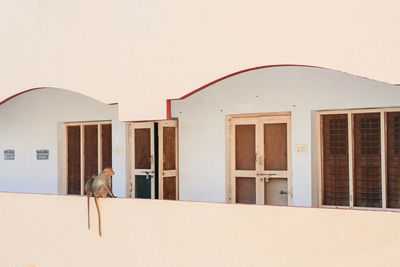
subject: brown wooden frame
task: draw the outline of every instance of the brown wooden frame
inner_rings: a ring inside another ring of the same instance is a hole
[[[145,175],[146,170],[154,173],[150,173],[151,178],[151,199],[155,199],[155,179],[154,175],[155,169],[155,162],[154,155],[155,151],[154,142],[154,122],[139,122],[137,123],[129,123],[129,128],[128,135],[130,154],[130,160],[129,164],[130,168],[130,182],[131,188],[128,197],[135,198],[136,187],[135,178],[136,175]],[[135,145],[134,147],[135,139],[135,129],[150,129],[150,169],[135,169]]]
[[[373,108],[369,109],[356,109],[344,110],[322,111],[317,111],[318,153],[318,205],[321,207],[346,208],[365,210],[388,210],[397,211],[400,209],[391,208],[387,208],[387,190],[386,186],[387,180],[387,172],[386,174],[387,163],[386,159],[387,155],[387,112],[399,112],[400,108]],[[353,144],[354,136],[354,126],[353,115],[357,113],[380,113],[381,159],[381,174],[382,196],[382,208],[372,207],[358,207],[354,206],[354,142]],[[334,114],[348,114],[348,127],[349,135],[348,133],[349,142],[348,146],[349,150],[349,190],[350,206],[335,206],[323,205],[323,153],[322,132],[321,115],[331,115]]]
[[[159,140],[158,144],[159,154],[159,177],[158,175],[159,181],[159,199],[164,199],[164,189],[163,185],[164,177],[175,177],[175,200],[179,200],[179,161],[178,156],[179,152],[178,133],[178,120],[167,120],[163,121],[158,121],[158,132]],[[174,127],[175,129],[175,170],[164,170],[163,161],[163,147],[163,143],[164,139],[163,134],[163,127]]]
[[[64,173],[64,179],[65,190],[64,194],[67,194],[68,190],[68,167],[67,169],[68,163],[68,136],[67,127],[72,126],[80,126],[80,136],[81,170],[81,178],[80,176],[81,184],[81,195],[84,195],[84,162],[85,164],[84,157],[84,126],[91,125],[98,125],[98,132],[97,130],[98,137],[98,172],[101,173],[102,163],[102,125],[108,124],[112,125],[112,121],[96,121],[92,122],[78,122],[64,123],[65,144],[64,145],[65,149],[64,154],[65,159],[64,163],[66,167]]]

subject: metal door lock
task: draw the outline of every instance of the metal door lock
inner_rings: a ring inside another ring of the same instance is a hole
[[[264,180],[266,184],[267,183],[268,183],[271,177],[271,176],[275,176],[278,174],[272,173],[260,173],[262,172],[258,173],[255,175],[260,176],[265,176],[259,180],[262,181]]]
[[[143,171],[141,172],[146,174],[146,177],[147,181],[150,177],[151,175],[152,177],[154,176],[150,174],[154,174],[154,171]]]

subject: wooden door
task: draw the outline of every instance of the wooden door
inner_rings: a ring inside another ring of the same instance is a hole
[[[260,142],[256,140],[260,139],[258,128],[259,128],[258,122],[258,118],[233,118],[231,121],[231,164],[232,168],[231,173],[232,202],[235,203],[258,204],[262,204],[261,194],[259,193],[261,189],[258,174],[260,171],[259,165],[257,163],[257,151],[261,149],[259,148]]]
[[[231,148],[231,164],[230,187],[230,194],[233,203],[261,204],[278,205],[286,205],[291,204],[292,195],[291,190],[292,185],[291,181],[290,126],[290,116],[256,116],[258,117],[240,118],[231,118],[230,122]]]
[[[291,134],[291,125],[290,116],[267,116],[259,118],[260,124],[260,131],[262,134],[262,142],[260,154],[261,171],[260,176],[264,178],[263,184],[264,192],[264,204],[285,206],[291,203],[292,196],[291,163]]]
[[[134,123],[130,124],[130,134],[131,156],[132,161],[131,162],[132,169],[131,174],[132,192],[132,196],[136,198],[144,198],[153,199],[156,197],[155,190],[155,169],[154,154],[155,150],[154,141],[154,122],[145,122],[143,123]]]
[[[160,121],[158,125],[159,167],[159,199],[177,200],[178,198],[178,141],[177,120],[170,120],[168,121]]]

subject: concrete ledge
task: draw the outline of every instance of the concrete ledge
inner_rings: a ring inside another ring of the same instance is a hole
[[[99,237],[97,231],[97,215],[93,199],[91,201],[91,221],[92,229],[87,230],[86,197],[0,193],[0,208],[1,212],[0,229],[0,266],[128,266],[386,266],[397,266],[400,261],[400,213],[392,212],[361,211],[307,208],[261,206],[190,202],[128,199],[101,199],[103,238]]]

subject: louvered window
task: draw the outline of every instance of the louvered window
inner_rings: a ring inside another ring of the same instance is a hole
[[[400,109],[373,109],[369,110],[352,110],[334,113],[320,112],[321,134],[320,164],[321,184],[321,204],[331,206],[379,208],[400,208]]]
[[[387,181],[388,203],[388,208],[400,208],[400,112],[389,112],[387,115],[387,144],[388,142],[387,151]]]
[[[67,153],[67,194],[84,194],[84,183],[93,175],[97,175],[100,171],[106,167],[111,167],[111,150],[112,145],[111,134],[111,122],[92,122],[88,123],[66,123]]]
[[[348,125],[347,114],[340,114],[338,115],[323,115],[323,150],[324,152],[323,157],[324,167],[323,172],[324,182],[324,199],[323,203],[326,205],[330,205],[349,206],[349,182],[348,163],[349,165],[348,156]]]
[[[381,149],[380,126],[380,113],[365,113],[361,114],[354,114],[354,172],[355,206],[362,207],[382,207],[381,172]]]

